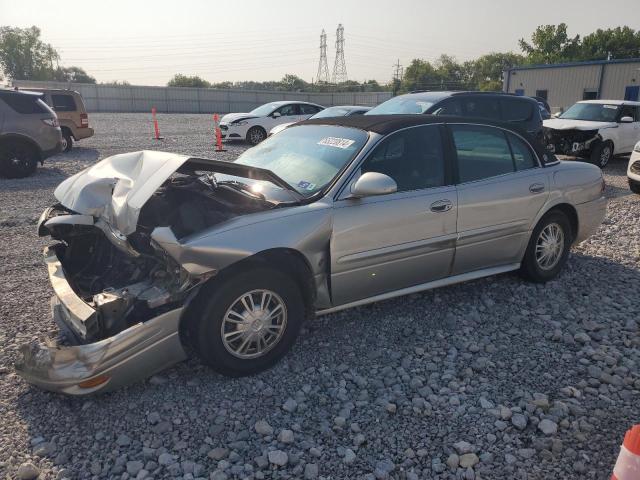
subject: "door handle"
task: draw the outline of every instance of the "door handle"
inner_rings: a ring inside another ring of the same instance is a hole
[[[545,188],[544,184],[537,183],[533,183],[535,184],[530,185],[529,190],[532,193],[538,193],[543,192]]]
[[[434,212],[444,212],[449,211],[452,207],[452,202],[449,200],[444,199],[446,200],[441,200],[434,202],[430,205],[430,210]]]

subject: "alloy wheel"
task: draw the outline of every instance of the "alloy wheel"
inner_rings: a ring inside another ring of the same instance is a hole
[[[234,301],[224,315],[221,327],[221,336],[223,345],[228,352],[238,358],[245,359],[251,359],[263,356],[273,348],[281,339],[285,331],[287,323],[287,311],[285,303],[279,295],[272,291],[264,289],[259,289],[244,293]]]
[[[539,267],[544,270],[552,270],[558,263],[562,256],[564,248],[564,233],[561,226],[556,223],[550,223],[541,230],[536,243],[535,252],[536,261]]]

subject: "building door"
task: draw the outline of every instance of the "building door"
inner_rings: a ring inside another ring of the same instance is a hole
[[[624,100],[634,101],[638,101],[640,94],[640,86],[627,86],[625,89],[625,95]]]

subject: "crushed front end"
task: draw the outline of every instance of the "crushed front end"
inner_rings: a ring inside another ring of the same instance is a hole
[[[203,283],[217,273],[215,268],[194,265],[182,266],[153,239],[153,232],[170,230],[174,248],[179,251],[183,239],[238,216],[274,208],[275,203],[248,192],[246,186],[235,180],[218,183],[211,169],[230,169],[235,167],[161,152],[137,152],[111,157],[66,180],[54,192],[60,202],[44,211],[38,223],[38,235],[50,237],[56,242],[44,250],[44,258],[54,295],[51,301],[52,315],[62,334],[59,341],[44,338],[22,346],[22,357],[16,364],[17,372],[29,382],[47,390],[78,395],[111,390],[144,378],[186,358],[180,335],[180,321],[187,304]],[[243,175],[270,175],[259,171],[239,172]]]
[[[556,129],[545,127],[543,132],[544,136],[544,140],[548,150],[555,154],[581,157],[586,158],[590,156],[592,150],[602,139],[597,130],[561,129]]]

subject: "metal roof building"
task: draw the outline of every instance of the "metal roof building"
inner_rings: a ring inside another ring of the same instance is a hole
[[[504,71],[503,78],[503,88],[505,92],[546,98],[553,112],[564,110],[579,100],[594,99],[640,100],[640,58],[630,59],[604,60],[558,64],[537,65],[516,67]]]

